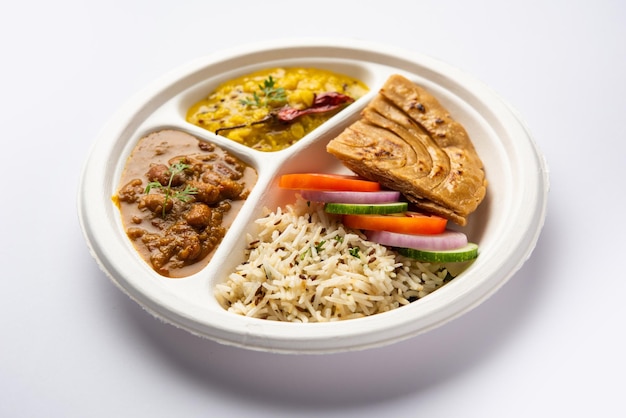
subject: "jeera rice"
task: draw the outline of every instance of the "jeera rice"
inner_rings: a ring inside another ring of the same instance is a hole
[[[347,229],[341,224],[339,216],[325,213],[322,204],[306,201],[298,195],[295,203],[271,212],[266,209],[266,216],[256,220],[256,236],[247,235],[246,261],[236,267],[225,282],[216,285],[215,294],[220,304],[230,312],[256,318],[280,321],[303,322],[325,322],[363,317],[395,309],[425,296],[445,284],[451,277],[444,265],[422,263],[402,256],[384,246],[369,241],[358,231]]]

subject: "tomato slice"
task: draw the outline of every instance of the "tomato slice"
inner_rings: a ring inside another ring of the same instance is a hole
[[[357,176],[351,175],[330,174],[318,173],[297,173],[282,175],[279,180],[279,187],[289,189],[309,190],[352,191],[380,191],[380,183],[367,180]]]
[[[344,215],[341,220],[345,226],[350,228],[377,231],[385,231],[409,234],[439,234],[445,231],[447,224],[447,219],[434,215],[427,215],[411,211],[400,214],[382,215]]]

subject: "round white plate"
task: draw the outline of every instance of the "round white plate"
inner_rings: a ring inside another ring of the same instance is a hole
[[[113,117],[96,139],[83,170],[78,199],[79,218],[88,246],[101,268],[119,288],[156,317],[195,334],[227,344],[265,351],[319,353],[360,349],[387,344],[411,337],[441,325],[481,303],[509,279],[531,254],[544,222],[548,189],[548,177],[546,164],[523,122],[507,104],[482,83],[455,68],[426,56],[385,46],[353,41],[289,40],[254,45],[202,58],[167,75],[133,98]],[[276,190],[276,179],[283,173],[301,171],[343,171],[341,164],[325,150],[326,142],[353,121],[391,73],[401,73],[430,91],[467,130],[484,164],[489,183],[487,196],[464,230],[471,240],[480,244],[480,256],[466,271],[442,288],[408,306],[366,318],[328,323],[286,323],[249,318],[224,311],[213,296],[214,285],[225,278],[244,258],[245,234],[264,205],[272,210],[294,198]],[[126,160],[137,141],[148,133],[168,128],[181,130],[216,144],[251,164],[259,174],[256,185],[207,267],[195,275],[182,279],[168,279],[157,274],[140,258],[124,231],[118,210],[112,201]],[[280,152],[266,153],[256,151],[187,123],[185,117],[187,109],[223,81],[260,69],[279,66],[318,67],[340,72],[363,80],[372,91],[296,144]]]

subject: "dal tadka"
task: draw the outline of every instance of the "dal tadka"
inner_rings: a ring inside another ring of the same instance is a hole
[[[186,119],[191,123],[257,150],[268,152],[280,150],[289,147],[326,121],[346,106],[366,93],[369,89],[361,81],[346,75],[315,68],[288,68],[267,69],[233,79],[220,85],[204,99],[193,105],[188,111]]]
[[[219,244],[257,179],[256,171],[234,156],[213,144],[199,140],[195,137],[181,131],[164,130],[147,135],[140,140],[132,152],[126,164],[117,195],[112,197],[119,207],[126,232],[140,255],[161,275],[174,278],[186,277],[202,269],[208,262],[213,251]]]
[[[442,216],[462,226],[467,225],[467,218],[480,204],[486,193],[487,181],[482,163],[464,127],[452,118],[444,107],[426,90],[400,75],[392,75],[383,86],[378,94],[363,111],[360,119],[347,128],[327,145],[327,150],[358,175],[379,182],[384,186],[399,191],[410,201],[422,210]]]

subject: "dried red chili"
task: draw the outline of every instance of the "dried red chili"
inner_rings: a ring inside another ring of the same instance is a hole
[[[349,96],[335,92],[326,92],[315,96],[313,103],[310,107],[303,109],[296,109],[286,106],[279,110],[276,116],[280,122],[290,122],[299,117],[306,114],[317,113],[321,113],[333,111],[347,104],[353,103],[354,99]]]
[[[304,109],[298,109],[292,108],[287,105],[274,112],[272,112],[262,119],[254,122],[219,129],[214,132],[218,134],[223,131],[241,128],[268,122],[275,121],[283,123],[290,123],[299,117],[307,114],[331,112],[338,109],[343,106],[355,102],[352,97],[336,92],[326,92],[316,95],[311,106]]]

